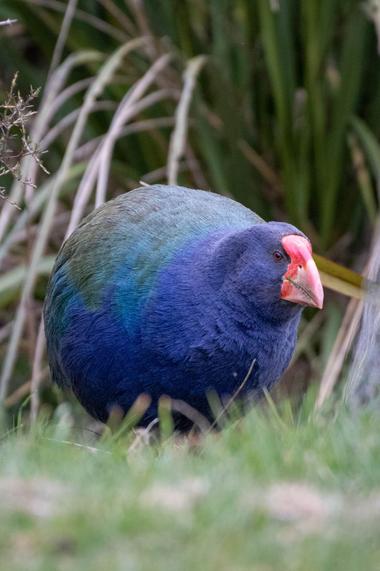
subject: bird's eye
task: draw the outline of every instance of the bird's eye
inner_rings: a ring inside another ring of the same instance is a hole
[[[273,253],[273,257],[276,262],[280,262],[284,257],[282,253],[278,250],[275,250]]]

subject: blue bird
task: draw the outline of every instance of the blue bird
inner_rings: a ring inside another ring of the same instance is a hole
[[[264,388],[269,390],[280,377],[288,365],[295,347],[298,324],[304,306],[323,307],[323,290],[308,238],[294,226],[278,222],[265,222],[253,212],[233,200],[213,193],[176,186],[156,185],[137,189],[108,202],[89,215],[63,245],[59,253],[49,282],[44,310],[48,355],[52,378],[58,385],[70,387],[85,409],[96,418],[105,422],[114,406],[126,413],[142,393],[150,396],[150,405],[139,423],[145,426],[157,416],[158,401],[163,395],[186,403],[212,421],[208,395],[215,392],[223,403],[241,388],[239,396],[246,399],[257,398]]]

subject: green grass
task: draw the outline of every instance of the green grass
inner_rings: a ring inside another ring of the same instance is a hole
[[[196,447],[172,437],[156,445],[131,448],[131,434],[121,440],[104,439],[95,443],[96,452],[67,442],[88,443],[88,438],[58,426],[38,427],[33,434],[25,434],[21,429],[5,437],[0,449],[0,557],[2,571],[103,570],[261,570],[376,570],[380,559],[380,416],[367,411],[355,416],[343,410],[333,418],[311,416],[304,411],[295,419],[289,411],[280,416],[273,412],[253,411],[241,422],[226,428],[222,433],[209,435]]]

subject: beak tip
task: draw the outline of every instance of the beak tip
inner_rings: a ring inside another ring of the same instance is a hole
[[[315,285],[316,285],[314,293],[315,305],[315,307],[319,309],[323,309],[324,303],[324,292],[322,284],[319,277],[318,281]],[[318,273],[318,278],[319,276],[319,274]]]
[[[304,237],[297,235],[287,235],[282,238],[282,245],[289,256],[291,261],[283,278],[283,282],[281,290],[281,298],[285,300],[307,306],[315,307],[319,309],[323,309],[324,293],[319,272],[313,259],[310,242]]]

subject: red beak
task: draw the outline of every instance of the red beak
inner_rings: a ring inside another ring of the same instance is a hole
[[[310,242],[304,237],[296,235],[290,235],[282,237],[282,244],[284,249],[289,256],[291,260],[286,272],[283,277],[283,281],[281,289],[281,298],[288,301],[321,309],[323,305],[324,294],[318,270],[312,256],[312,250]]]

